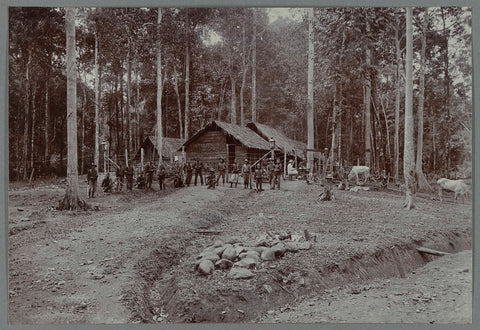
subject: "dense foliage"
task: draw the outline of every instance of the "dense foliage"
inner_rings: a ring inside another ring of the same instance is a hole
[[[157,40],[161,43],[163,84],[162,98],[163,134],[168,137],[184,137],[187,128],[189,137],[213,118],[240,124],[252,119],[252,96],[255,100],[256,120],[278,128],[292,138],[306,141],[307,69],[308,25],[305,17],[281,17],[271,22],[269,8],[201,8],[163,9],[161,25],[157,30],[157,10],[140,8],[84,8],[77,11],[77,91],[79,172],[85,173],[87,164],[94,160],[95,102],[94,73],[96,39],[98,43],[99,109],[99,143],[109,141],[111,158],[124,159],[125,149],[132,157],[146,136],[156,134],[157,79],[156,58]],[[405,29],[404,10],[387,8],[324,8],[315,10],[315,99],[315,149],[332,148],[332,135],[335,131],[333,150],[336,159],[351,165],[365,162],[365,119],[366,81],[371,84],[370,109],[372,153],[371,160],[376,172],[385,169],[393,174],[396,94],[401,89],[398,124],[400,137],[403,133]],[[61,8],[10,7],[9,12],[9,150],[11,179],[27,178],[34,167],[37,173],[65,174],[67,149],[66,132],[65,11]],[[468,9],[455,7],[430,8],[426,36],[424,107],[423,168],[426,173],[451,171],[454,166],[465,171],[471,161],[472,115],[471,14]],[[415,8],[414,13],[414,92],[413,103],[415,124],[418,104],[423,8]],[[255,70],[256,93],[252,93],[252,69]],[[366,62],[367,48],[371,55]],[[290,9],[298,15],[300,9]],[[396,58],[397,47],[401,56]],[[185,61],[189,57],[188,71]],[[185,89],[188,80],[188,95]]]

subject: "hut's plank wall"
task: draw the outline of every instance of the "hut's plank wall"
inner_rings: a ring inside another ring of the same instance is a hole
[[[220,158],[226,158],[226,137],[222,131],[207,131],[192,143],[185,148],[186,156],[188,162],[193,162],[197,160],[197,159],[205,164],[217,164]]]

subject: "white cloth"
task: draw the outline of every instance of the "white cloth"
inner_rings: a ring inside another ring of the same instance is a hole
[[[290,175],[298,175],[298,171],[293,167],[292,163],[289,163],[287,167],[287,174]]]

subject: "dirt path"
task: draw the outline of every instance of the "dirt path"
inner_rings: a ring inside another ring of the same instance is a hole
[[[387,280],[379,280],[360,286],[348,286],[327,291],[322,295],[313,299],[308,299],[295,306],[284,306],[277,310],[272,310],[260,321],[268,323],[405,323],[449,323],[464,324],[472,322],[472,251],[468,250],[440,258],[415,271],[404,278],[394,278]]]
[[[336,191],[337,200],[319,204],[318,197],[322,190],[319,186],[290,181],[282,183],[282,191],[266,189],[262,194],[240,188],[219,187],[213,191],[201,186],[170,190],[166,193],[138,191],[100,196],[90,201],[99,211],[70,213],[55,211],[52,207],[65,191],[54,185],[9,192],[9,268],[10,322],[16,324],[127,323],[135,320],[147,322],[248,322],[269,311],[330,287],[359,281],[358,270],[364,279],[396,276],[397,270],[392,263],[391,248],[395,246],[406,267],[414,267],[417,260],[412,259],[412,245],[430,240],[443,242],[450,251],[471,248],[468,239],[471,234],[471,206],[447,204],[425,199],[419,200],[414,211],[406,211],[401,208],[402,196],[375,191],[359,193]],[[303,235],[304,228],[319,238],[310,250],[287,255],[278,260],[262,263],[254,272],[255,278],[242,281],[228,279],[225,271],[217,270],[209,277],[197,276],[192,265],[198,253],[216,240],[238,235],[242,241],[253,244],[270,232],[285,232]],[[220,234],[199,235],[196,230],[202,226]],[[342,318],[333,314],[330,322],[343,322]],[[329,303],[343,304],[340,299],[332,298]],[[367,295],[374,292],[372,286],[363,292]],[[372,295],[370,300],[376,302],[381,295]],[[342,298],[342,289],[334,293]],[[163,308],[169,316],[161,316]],[[381,314],[374,322],[382,322]],[[265,284],[271,288],[266,294]]]
[[[137,274],[133,267],[137,261],[137,255],[142,256],[142,247],[147,244],[149,238],[162,238],[175,228],[189,228],[189,221],[181,217],[183,213],[202,207],[206,204],[219,198],[221,193],[217,190],[202,189],[202,194],[197,193],[198,186],[184,189],[177,190],[171,194],[160,198],[154,193],[150,193],[151,202],[139,206],[127,195],[122,195],[114,204],[125,210],[119,213],[113,210],[96,212],[89,215],[77,215],[75,221],[82,223],[53,238],[49,238],[38,241],[34,244],[26,244],[10,251],[10,322],[15,323],[39,324],[66,323],[127,323],[131,315],[122,302],[122,291]],[[56,220],[60,227],[71,219],[61,217]],[[10,238],[11,244],[15,243],[16,235]],[[101,202],[101,198],[90,201]],[[136,207],[128,209],[128,204]]]

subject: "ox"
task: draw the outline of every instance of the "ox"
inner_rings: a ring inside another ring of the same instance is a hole
[[[364,175],[364,182],[366,182],[369,177],[370,173],[370,168],[367,166],[353,166],[348,176],[348,180],[352,180],[355,176],[356,180],[356,183],[358,183],[359,179],[359,175],[362,174]]]
[[[442,192],[444,189],[446,190],[453,191],[454,195],[455,203],[460,195],[464,199],[465,195],[469,193],[469,189],[466,183],[462,180],[452,180],[444,178],[442,178],[437,181],[437,185],[439,186],[439,193],[440,201],[442,201]]]

